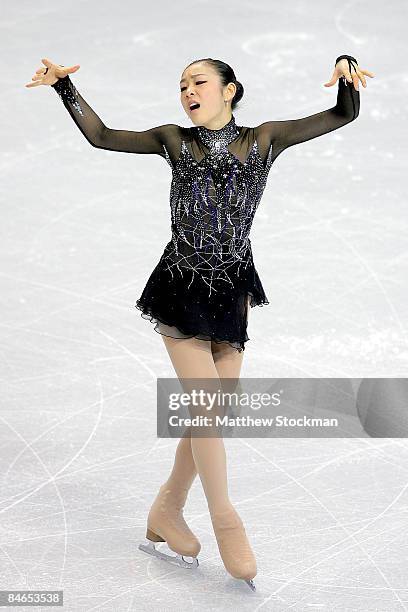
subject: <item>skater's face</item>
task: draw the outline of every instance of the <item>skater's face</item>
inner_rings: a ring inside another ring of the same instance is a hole
[[[236,91],[236,87],[234,83],[230,83],[223,87],[219,76],[215,69],[211,65],[204,62],[198,62],[186,68],[182,74],[180,84],[180,96],[182,105],[187,115],[195,125],[204,126],[210,129],[219,129],[216,127],[211,127],[219,123],[226,123],[231,116],[231,101]],[[196,110],[189,108],[193,101],[200,105]],[[228,100],[227,105],[223,100]]]

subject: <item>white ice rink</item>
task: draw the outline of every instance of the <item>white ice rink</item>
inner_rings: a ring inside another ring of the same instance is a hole
[[[242,377],[406,377],[408,368],[407,255],[407,6],[405,2],[214,2],[24,2],[3,2],[0,35],[2,56],[1,171],[1,245],[0,590],[64,590],[64,610],[74,612],[180,611],[408,611],[408,442],[402,437],[226,439],[230,495],[243,520],[258,562],[255,593],[226,573],[218,551],[202,486],[197,476],[186,505],[185,518],[203,543],[196,572],[176,568],[143,554],[137,547],[145,534],[147,513],[159,487],[169,476],[177,440],[156,437],[156,378],[176,376],[161,337],[134,306],[170,238],[169,191],[172,171],[160,156],[119,153],[93,148],[83,137],[53,88],[25,88],[44,56],[61,65],[82,65],[71,81],[109,128],[143,130],[166,123],[193,126],[180,104],[179,81],[183,69],[195,59],[208,56],[229,62],[246,90],[235,116],[238,125],[254,126],[268,120],[299,118],[335,106],[338,86],[323,87],[331,77],[337,55],[354,55],[362,68],[375,74],[360,91],[360,117],[339,130],[288,149],[275,161],[251,233],[254,261],[270,304],[250,310]]]

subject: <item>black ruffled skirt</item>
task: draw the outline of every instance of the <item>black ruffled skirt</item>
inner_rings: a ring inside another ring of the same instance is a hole
[[[141,311],[141,316],[155,325],[154,330],[161,334],[175,338],[188,338],[195,337],[202,340],[210,340],[220,343],[228,343],[240,352],[245,349],[245,342],[250,339],[247,333],[248,307],[263,306],[269,303],[251,257],[245,264],[239,262],[228,269],[228,278],[233,282],[218,281],[213,283],[211,289],[196,273],[187,268],[172,267],[171,270],[165,259],[168,249],[168,246],[150,276],[140,297],[134,306]]]

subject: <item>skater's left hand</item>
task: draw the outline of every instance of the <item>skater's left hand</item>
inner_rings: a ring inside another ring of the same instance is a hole
[[[340,78],[344,76],[348,82],[353,83],[356,90],[360,89],[359,88],[359,80],[361,80],[363,87],[367,87],[365,76],[372,78],[374,78],[375,75],[367,70],[361,69],[358,65],[351,61],[352,71],[350,75],[349,64],[347,58],[342,58],[336,65],[334,69],[332,77],[330,81],[324,84],[325,87],[329,87],[334,85],[338,80]],[[356,67],[354,70],[354,64]]]

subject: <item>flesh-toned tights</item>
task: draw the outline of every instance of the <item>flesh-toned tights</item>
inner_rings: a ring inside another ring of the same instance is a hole
[[[222,436],[208,437],[203,438],[192,436],[181,438],[176,450],[175,461],[170,475],[167,481],[168,485],[177,488],[190,489],[198,472],[206,496],[209,509],[212,514],[224,511],[231,507],[228,489],[226,453]],[[185,339],[178,339],[162,336],[176,374],[179,379],[199,378],[214,379],[214,389],[224,387],[222,379],[239,379],[243,359],[244,351],[240,352],[227,343],[199,340],[195,338]],[[231,386],[225,389],[235,391]],[[207,390],[208,380],[204,386]],[[234,381],[228,381],[230,386]],[[250,308],[248,303],[248,313]]]

